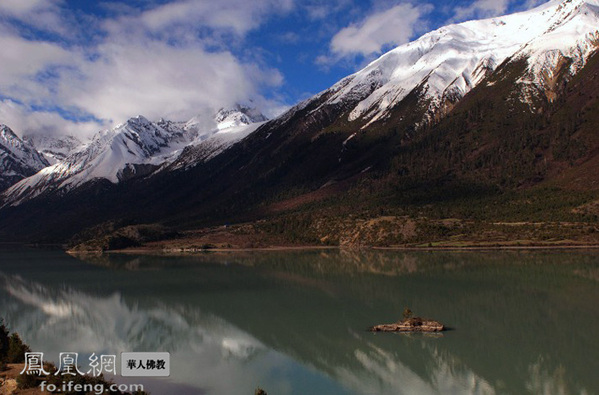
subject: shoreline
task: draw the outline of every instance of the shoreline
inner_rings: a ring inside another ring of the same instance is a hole
[[[462,251],[523,251],[532,250],[537,251],[546,250],[550,251],[565,250],[599,250],[599,244],[569,244],[557,245],[502,245],[478,246],[474,245],[466,246],[363,246],[356,247],[340,246],[316,246],[312,245],[296,246],[275,246],[248,248],[220,248],[198,249],[189,249],[181,248],[165,249],[142,247],[117,250],[97,251],[74,251],[64,250],[70,255],[94,255],[109,254],[126,255],[158,255],[173,256],[194,255],[214,253],[236,253],[259,252],[310,251],[342,250],[353,251],[385,251],[389,252],[398,251],[453,251],[457,252]]]

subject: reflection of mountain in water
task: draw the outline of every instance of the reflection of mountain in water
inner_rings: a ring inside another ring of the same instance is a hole
[[[182,306],[169,306],[158,304],[153,307],[141,307],[135,303],[129,306],[118,292],[106,297],[99,297],[68,289],[50,289],[39,284],[26,281],[16,276],[0,275],[0,302],[3,307],[2,315],[26,339],[31,339],[38,350],[49,350],[48,358],[57,357],[59,352],[73,350],[88,355],[92,353],[119,353],[123,351],[170,351],[179,371],[174,373],[174,379],[198,385],[206,384],[192,380],[197,376],[190,372],[200,359],[210,363],[212,371],[224,378],[231,363],[244,364],[266,351],[265,347],[253,337],[215,316]]]
[[[584,329],[598,326],[599,315],[594,302],[599,296],[598,283],[581,274],[598,270],[592,254],[454,253],[379,253],[314,252],[290,253],[203,255],[199,257],[116,257],[102,263],[105,267],[90,266],[94,276],[65,272],[62,278],[67,284],[77,284],[76,290],[40,280],[33,282],[6,275],[3,279],[0,300],[6,308],[8,321],[28,339],[36,339],[37,344],[63,346],[67,333],[71,347],[82,351],[123,350],[164,350],[173,352],[180,363],[190,368],[177,379],[199,386],[224,380],[227,374],[240,378],[231,381],[266,384],[291,374],[293,363],[279,352],[340,382],[337,393],[348,387],[359,393],[395,394],[400,393],[557,393],[582,392],[599,386],[594,373],[599,366],[587,357],[599,352],[593,332]],[[442,337],[432,338],[416,335],[371,334],[364,329],[371,324],[395,320],[406,305],[457,328]],[[282,393],[296,393],[281,383],[270,385]],[[213,371],[212,377],[197,373],[197,368]],[[100,281],[102,291],[94,290]]]
[[[224,355],[230,355],[236,358],[245,359],[264,347],[255,339],[219,318],[211,315],[202,315],[198,310],[190,310],[180,306],[160,306],[144,309],[136,305],[127,306],[118,292],[108,297],[101,298],[70,290],[59,290],[51,291],[38,284],[28,284],[17,277],[9,278],[4,276],[0,278],[4,283],[2,288],[12,297],[4,303],[7,319],[18,324],[23,320],[31,332],[24,332],[23,336],[39,339],[45,336],[44,343],[56,341],[55,336],[65,335],[74,342],[78,349],[91,352],[118,350],[147,351],[154,350],[176,351],[189,348],[199,350],[206,344],[215,344],[220,346]]]

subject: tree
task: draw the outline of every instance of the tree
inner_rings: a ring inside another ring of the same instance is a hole
[[[22,341],[17,333],[12,333],[9,339],[9,346],[7,354],[7,359],[6,357],[8,363],[21,363],[25,362],[25,353],[32,350],[25,344]]]
[[[9,332],[6,327],[2,319],[0,319],[0,361],[4,361],[5,360],[8,353],[9,345]]]

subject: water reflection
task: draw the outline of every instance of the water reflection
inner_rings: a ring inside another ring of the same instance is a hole
[[[0,314],[37,349],[51,353],[73,350],[83,353],[113,353],[123,351],[171,351],[174,371],[171,380],[194,388],[191,393],[237,394],[249,393],[258,385],[278,394],[307,393],[411,394],[590,393],[599,386],[596,376],[599,345],[593,330],[599,323],[599,288],[595,275],[599,268],[593,253],[357,253],[328,251],[324,252],[216,254],[187,257],[162,257],[118,256],[86,257],[86,263],[61,255],[48,258],[37,252],[26,255],[3,254],[0,266]],[[368,325],[395,320],[406,305],[457,328],[443,336],[373,334],[364,330]],[[48,275],[47,261],[54,261],[54,274]]]

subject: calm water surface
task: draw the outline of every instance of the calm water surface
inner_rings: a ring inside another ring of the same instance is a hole
[[[61,252],[4,248],[0,253],[0,314],[12,330],[19,332],[35,351],[43,351],[46,359],[57,361],[59,351],[79,352],[83,367],[89,354],[117,354],[123,351],[167,351],[171,353],[171,376],[167,379],[142,380],[118,378],[119,382],[143,382],[152,394],[252,394],[258,385],[272,394],[599,394],[599,252],[356,252],[330,251],[210,254],[188,257],[111,256],[78,260]],[[398,320],[407,305],[418,314],[442,321],[453,329],[440,336],[368,333],[367,326]]]

